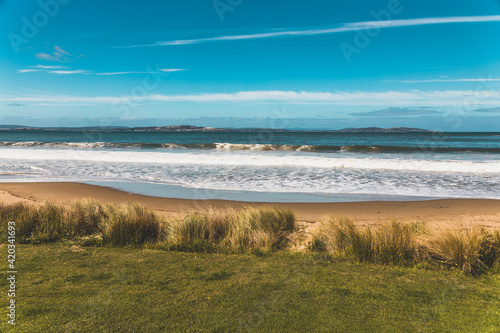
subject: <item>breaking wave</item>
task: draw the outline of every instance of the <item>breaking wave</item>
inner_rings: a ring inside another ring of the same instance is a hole
[[[500,147],[443,147],[421,146],[410,147],[408,146],[387,146],[377,145],[373,146],[365,145],[289,145],[233,143],[208,143],[186,144],[169,143],[119,142],[57,142],[23,141],[18,142],[8,141],[0,141],[0,147],[48,147],[91,149],[165,149],[173,150],[176,149],[189,149],[231,151],[285,151],[308,152],[335,153],[347,153],[351,152],[356,153],[479,153],[500,154]]]

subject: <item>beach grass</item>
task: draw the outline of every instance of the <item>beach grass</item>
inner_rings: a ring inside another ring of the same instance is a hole
[[[100,238],[103,244],[108,244],[116,246],[123,245],[141,245],[147,242],[155,242],[159,239],[161,218],[154,212],[136,204],[110,205],[105,205],[95,200],[85,200],[75,202],[67,206],[48,202],[39,205],[22,203],[11,205],[0,205],[0,223],[3,231],[8,221],[16,221],[16,240],[20,243],[29,243],[36,244],[56,241],[81,238],[85,240],[89,237]],[[2,241],[5,241],[6,234],[2,233]]]
[[[475,275],[483,273],[498,263],[500,251],[499,232],[495,231],[494,233],[488,232],[483,228],[478,226],[470,226],[457,229],[449,227],[439,232],[437,236],[430,241],[430,252],[437,260],[450,267],[455,267],[469,274]]]
[[[114,246],[133,245],[140,245],[149,242],[157,242],[160,236],[160,219],[157,214],[137,204],[131,204],[117,208],[113,206],[109,206],[108,211],[109,218],[103,223],[102,238],[103,244],[109,244]]]
[[[14,331],[4,318],[0,323],[0,332],[284,332],[494,332],[498,330],[498,314],[500,310],[500,281],[496,275],[486,274],[475,277],[444,269],[417,269],[410,267],[364,263],[338,259],[328,254],[278,252],[259,256],[248,254],[191,253],[132,247],[80,247],[77,242],[62,241],[35,245],[21,244],[17,246],[17,319]],[[2,277],[0,288],[7,291],[9,282]],[[7,271],[7,261],[1,261],[0,270]],[[0,316],[6,318],[6,306],[1,306]],[[6,293],[0,296],[2,305],[7,301]]]
[[[117,331],[122,332],[265,332],[282,331],[305,332],[386,332],[497,331],[500,308],[500,282],[499,278],[500,232],[491,232],[479,227],[444,230],[433,234],[422,223],[393,221],[376,226],[361,226],[342,216],[331,216],[321,223],[313,236],[309,250],[293,251],[292,237],[298,228],[292,210],[269,206],[234,209],[209,209],[205,212],[188,214],[185,218],[170,220],[137,204],[109,205],[93,200],[84,200],[67,205],[53,203],[0,205],[1,249],[6,250],[6,226],[8,221],[16,221],[16,268],[19,279],[16,283],[16,326],[14,331],[6,320],[0,322],[0,332],[42,332],[46,331],[87,332]],[[1,271],[6,272],[8,264],[5,259],[0,265]],[[8,281],[3,277],[0,287],[8,290]],[[6,318],[7,308],[3,306],[0,315]],[[4,304],[7,300],[5,292],[0,298]]]
[[[294,213],[289,209],[270,207],[263,207],[257,208],[247,207],[237,211],[232,209],[220,210],[210,209],[204,213],[193,213],[182,219],[171,222],[168,226],[166,246],[178,250],[189,250],[195,248],[203,248],[207,251],[240,252],[248,252],[254,250],[268,251],[284,249],[287,245],[291,234],[296,230]]]
[[[114,205],[88,199],[64,205],[48,202],[39,204],[21,203],[10,205],[0,204],[1,243],[6,242],[7,221],[16,221],[16,242],[28,244],[39,244],[60,241],[73,241],[82,246],[139,246],[172,251],[218,253],[251,253],[264,255],[269,252],[284,251],[293,252],[293,240],[297,232],[296,217],[291,209],[270,206],[246,207],[239,209],[208,209],[204,212],[192,213],[181,219],[169,220],[154,211],[133,203]],[[408,266],[412,267],[426,265],[441,266],[475,275],[498,270],[500,263],[500,233],[488,231],[481,227],[453,229],[444,229],[436,234],[429,233],[423,223],[392,221],[373,226],[360,226],[343,216],[331,216],[321,222],[313,236],[308,250],[313,253],[327,253],[332,256],[362,262]]]
[[[37,205],[26,203],[20,203],[12,205],[0,205],[0,224],[5,231],[8,221],[16,221],[16,236],[18,242],[36,244],[56,241],[80,239],[83,245],[109,245],[114,246],[154,244],[168,249],[184,251],[227,252],[247,252],[253,250],[273,251],[283,249],[287,246],[290,235],[295,229],[295,216],[290,209],[271,207],[252,208],[247,207],[237,211],[229,209],[221,210],[210,209],[203,213],[192,213],[182,219],[174,220],[167,220],[153,211],[140,205],[131,203],[119,205],[103,204],[95,200],[88,199],[74,202],[66,206],[48,202]],[[6,241],[6,234],[2,233],[2,240]]]
[[[413,224],[394,221],[374,227],[363,227],[355,225],[353,221],[345,217],[337,216],[330,216],[321,225],[313,237],[312,249],[317,250],[323,250],[338,256],[342,256],[355,258],[358,262],[372,262],[398,264],[413,264],[419,260],[420,252],[420,247],[417,241],[418,229]]]
[[[359,262],[368,262],[411,266],[423,264],[440,265],[445,266],[453,270],[457,269],[467,274],[476,275],[486,272],[493,268],[497,268],[500,263],[500,231],[491,232],[482,227],[477,226],[465,228],[445,228],[435,233],[429,233],[421,223],[393,221],[375,226],[359,226],[349,219],[341,216],[330,216],[321,223],[313,235],[310,249],[316,252],[327,252],[336,257],[353,259]]]

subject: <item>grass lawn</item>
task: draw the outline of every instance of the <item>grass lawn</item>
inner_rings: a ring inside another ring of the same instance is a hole
[[[264,255],[238,255],[171,252],[151,249],[98,247],[78,247],[68,243],[60,242],[40,245],[17,245],[16,263],[18,272],[16,285],[17,323],[14,331],[7,321],[8,284],[6,278],[7,264],[6,245],[0,247],[5,256],[2,262],[0,332],[232,332],[500,332],[500,274],[490,274],[473,277],[438,268],[428,269],[405,268],[334,260],[324,255],[284,253]]]

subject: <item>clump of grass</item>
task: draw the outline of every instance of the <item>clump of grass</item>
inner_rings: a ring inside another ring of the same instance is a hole
[[[68,210],[66,212],[66,234],[68,238],[91,235],[97,234],[101,232],[102,225],[109,215],[109,208],[100,203],[98,200],[86,199],[72,203]]]
[[[108,211],[107,213],[108,217],[102,229],[102,240],[103,244],[109,244],[114,246],[129,245],[140,245],[146,242],[154,242],[158,240],[160,233],[160,225],[159,218],[154,212],[136,204],[129,204],[118,207],[112,206],[107,207]]]
[[[263,207],[257,208],[247,207],[239,211],[231,210],[217,210],[211,209],[204,213],[193,213],[183,219],[172,222],[169,227],[169,236],[168,241],[170,249],[194,249],[198,248],[212,251],[216,249],[220,251],[248,252],[254,249],[269,250],[283,249],[287,244],[289,235],[295,228],[295,217],[292,210],[273,207]]]
[[[60,205],[48,202],[38,208],[35,214],[35,219],[31,223],[35,225],[34,231],[31,236],[32,243],[41,243],[57,241],[63,237],[65,229],[64,222],[64,210]],[[27,225],[31,222],[26,221]]]
[[[205,240],[215,244],[219,244],[221,240],[227,236],[231,223],[234,212],[230,210],[225,211],[210,209],[205,213],[191,213],[183,219],[172,222],[169,227],[170,239],[173,243],[188,243],[197,240]]]
[[[273,249],[279,250],[285,248],[289,239],[289,235],[295,230],[295,215],[291,209],[275,207],[247,207],[238,213],[234,222],[231,226],[228,236],[225,240],[225,244],[228,248],[236,251],[247,252],[252,249],[270,250]]]
[[[16,221],[16,240],[21,243],[35,243],[52,242],[61,239],[64,235],[64,209],[53,203],[46,203],[39,206],[31,204],[19,203],[12,205],[2,205],[0,208],[0,222],[3,231],[8,221]]]
[[[313,237],[312,248],[317,251],[322,250],[332,253],[334,255],[344,257],[352,257],[361,262],[374,262],[400,264],[413,263],[418,258],[419,248],[416,238],[416,230],[411,224],[404,224],[396,221],[373,228],[368,227],[364,228],[356,226],[351,220],[345,217],[337,216],[330,216],[318,229],[316,233]]]
[[[448,228],[440,232],[435,239],[430,240],[430,251],[432,256],[437,260],[447,266],[459,269],[468,274],[476,275],[484,272],[491,268],[498,259],[499,255],[500,236],[498,231],[492,234],[481,227],[474,226],[469,228],[456,229]]]
[[[339,216],[331,216],[321,225],[313,236],[311,247],[312,251],[326,251],[336,256],[353,258],[361,262],[369,262],[390,263],[400,265],[423,263],[434,263],[443,264],[454,269],[458,269],[467,274],[476,275],[500,265],[500,231],[488,232],[483,228],[476,226],[468,228],[457,229],[451,228],[445,229],[425,241],[420,236],[428,232],[422,224],[414,223],[401,223],[396,221],[378,226],[368,227],[357,226],[347,218]]]
[[[7,230],[7,223],[10,221],[16,221],[16,240],[21,243],[27,242],[35,228],[36,214],[36,210],[32,205],[28,205],[23,203],[19,203],[12,205],[8,205],[0,204],[0,220],[2,235],[2,241],[6,241],[7,234],[3,231]]]
[[[32,243],[36,244],[56,241],[62,239],[81,239],[86,245],[101,244],[100,238],[104,244],[118,245],[133,244],[137,245],[158,240],[160,235],[160,218],[150,210],[138,205],[128,204],[120,206],[104,205],[95,200],[82,200],[66,206],[48,202],[39,205],[22,203],[11,205],[0,205],[0,225],[2,229],[2,241],[6,241],[6,235],[3,231],[8,221],[16,221],[16,240],[21,243]]]
[[[397,264],[414,263],[418,260],[424,251],[418,244],[416,236],[419,232],[419,228],[417,228],[415,224],[404,223],[393,221],[390,223],[382,225],[376,229],[375,234],[374,241],[372,245],[376,260],[380,262]]]

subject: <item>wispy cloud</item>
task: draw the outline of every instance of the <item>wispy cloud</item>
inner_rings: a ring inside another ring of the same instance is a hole
[[[68,75],[73,74],[89,74],[91,73],[85,70],[73,70],[53,69],[21,69],[16,71],[19,73],[29,73],[38,72],[52,74]],[[47,66],[47,68],[59,68],[56,66]],[[42,68],[44,67],[39,67]]]
[[[16,71],[19,73],[27,73],[36,72],[40,72],[43,70],[37,69],[21,69]]]
[[[84,70],[51,70],[53,71],[48,71],[48,73],[55,74],[69,75],[72,74],[88,74],[90,73]]]
[[[17,103],[9,103],[11,104],[7,104],[7,106],[16,107],[20,107],[25,106],[25,104]]]
[[[161,41],[151,44],[121,46],[117,48],[147,47],[158,46],[166,46],[185,45],[203,43],[254,39],[259,39],[292,36],[307,36],[327,34],[331,34],[377,28],[391,28],[440,24],[463,23],[494,22],[500,22],[500,15],[491,15],[489,16],[470,16],[448,17],[421,18],[379,21],[370,21],[345,23],[333,28],[325,29],[290,30],[252,34],[240,35],[221,36],[205,38],[177,40]]]
[[[500,106],[500,91],[451,90],[443,91],[425,91],[413,90],[411,91],[359,92],[336,91],[332,92],[258,91],[243,91],[232,93],[215,93],[180,95],[172,95],[152,94],[140,97],[94,96],[80,96],[52,95],[20,96],[0,96],[0,101],[22,103],[26,102],[71,104],[78,103],[107,104],[126,103],[130,101],[136,102],[183,102],[206,103],[238,103],[243,102],[268,103],[277,102],[289,104],[315,104],[320,103],[343,106],[372,106],[410,108],[421,107],[421,110],[430,105],[434,107],[458,107],[463,106],[464,102],[475,96],[482,97],[474,100],[476,107],[487,106]]]
[[[36,58],[42,60],[46,61],[63,62],[67,62],[69,61],[68,56],[71,56],[71,54],[60,47],[56,45],[53,46],[53,47],[55,51],[52,53],[39,53],[35,55]]]
[[[38,65],[32,67],[34,68],[16,70],[19,73],[25,73],[40,72],[50,74],[57,74],[64,75],[77,74],[100,75],[108,76],[115,75],[143,74],[148,74],[152,72],[148,71],[134,71],[112,72],[94,72],[86,70],[81,69],[73,70],[67,70],[62,66],[47,66]],[[173,72],[184,71],[188,69],[157,69],[158,72],[162,72],[166,73]]]
[[[425,83],[446,82],[500,82],[500,78],[457,78],[455,79],[437,79],[415,80],[401,80],[397,82],[406,83]]]
[[[55,44],[54,49],[55,51],[65,55],[70,55],[68,56],[72,55],[68,52],[64,50],[60,47],[56,45]]]
[[[145,71],[125,71],[123,72],[110,72],[94,73],[97,75],[119,75],[138,74],[147,74],[151,72]],[[186,69],[160,69],[157,71],[164,72],[175,72],[188,70]]]
[[[66,67],[64,66],[56,66],[40,65],[41,64],[34,66],[31,67],[42,69],[61,69]]]

